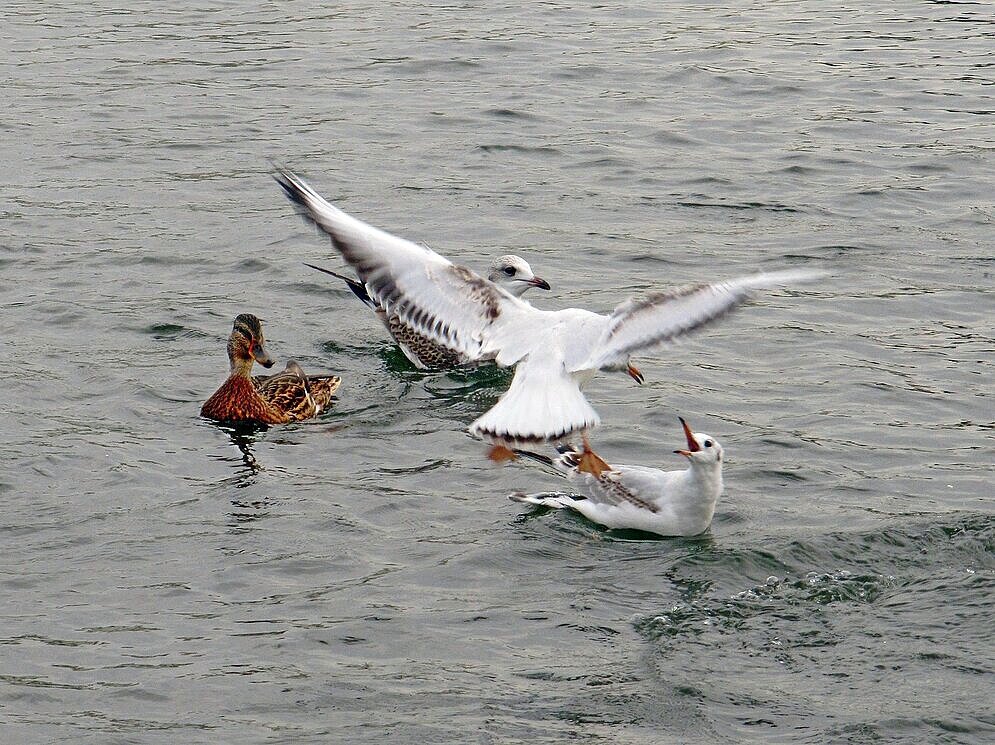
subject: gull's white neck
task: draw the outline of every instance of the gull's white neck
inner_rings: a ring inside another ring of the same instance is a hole
[[[723,488],[722,469],[720,463],[697,464],[692,463],[685,473],[685,475],[689,482],[699,485],[698,487],[704,493],[717,499]]]
[[[686,471],[680,473],[676,486],[674,497],[670,506],[680,523],[688,529],[690,534],[704,531],[712,520],[717,500],[723,489],[722,469],[720,463],[696,464],[692,463]]]

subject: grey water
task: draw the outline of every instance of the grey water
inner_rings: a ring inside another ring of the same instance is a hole
[[[978,743],[995,741],[995,579],[993,478],[995,323],[995,15],[989,2],[542,2],[122,2],[8,3],[4,11],[0,170],[0,407],[0,741],[7,743],[714,743]],[[531,294],[536,305],[604,310],[651,289],[785,268],[825,268],[832,276],[814,285],[769,293],[679,346],[636,358],[648,383],[602,374],[587,389],[604,422],[593,438],[610,461],[680,468],[678,414],[724,443],[726,488],[709,533],[689,540],[610,532],[562,512],[532,512],[506,500],[510,491],[564,489],[557,477],[525,462],[495,467],[465,429],[508,385],[505,372],[418,373],[392,348],[379,325],[344,288],[302,262],[342,268],[328,242],[297,218],[270,177],[273,162],[292,166],[343,209],[480,271],[498,254],[521,253],[554,289]],[[226,376],[225,339],[238,312],[263,317],[272,355],[344,378],[335,409],[315,420],[244,436],[198,419],[199,406]]]

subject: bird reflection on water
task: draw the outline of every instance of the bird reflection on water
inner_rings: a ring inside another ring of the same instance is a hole
[[[250,423],[220,424],[216,426],[226,434],[239,452],[240,458],[229,453],[211,456],[216,459],[231,464],[235,470],[235,474],[218,482],[216,488],[221,494],[231,494],[231,488],[242,489],[256,485],[258,474],[265,469],[253,453],[253,446],[259,437],[269,429],[268,425]],[[242,533],[249,529],[246,525],[268,516],[269,498],[251,497],[247,499],[231,498],[232,510],[230,514],[229,532]]]
[[[244,467],[236,476],[234,486],[239,489],[253,483],[255,474],[265,469],[256,458],[252,450],[252,446],[258,437],[269,429],[268,425],[251,423],[241,423],[237,424],[221,424],[217,426],[228,435],[232,443],[241,453],[241,462]],[[218,456],[218,459],[232,462],[232,458],[225,456]],[[231,478],[227,482],[231,483]]]

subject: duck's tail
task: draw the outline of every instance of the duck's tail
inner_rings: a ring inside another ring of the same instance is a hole
[[[310,375],[306,377],[306,381],[309,393],[315,404],[318,411],[321,412],[327,410],[331,404],[334,395],[341,385],[341,379],[339,376],[329,375],[312,376]]]

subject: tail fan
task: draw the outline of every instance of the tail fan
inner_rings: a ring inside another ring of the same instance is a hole
[[[316,404],[319,412],[327,410],[331,403],[334,396],[341,384],[341,377],[332,375],[308,376],[307,380],[312,398]]]
[[[522,492],[515,492],[509,495],[509,499],[516,502],[529,504],[556,509],[562,509],[571,508],[574,502],[580,501],[586,498],[554,492],[544,492],[532,494],[526,494]]]
[[[470,432],[476,436],[507,443],[535,443],[561,439],[575,432],[595,428],[600,422],[599,417],[583,395],[576,381],[566,371],[560,359],[530,355],[518,364],[511,385],[494,406],[471,424]]]

